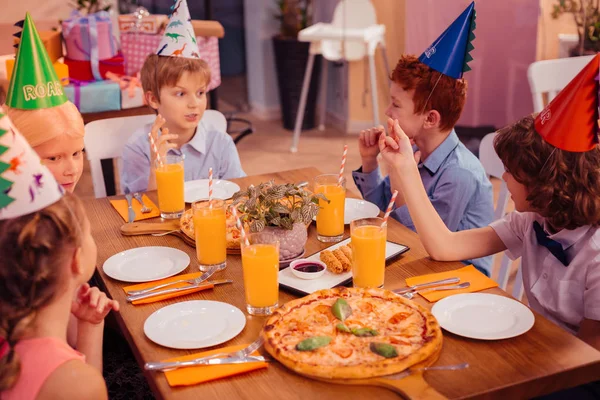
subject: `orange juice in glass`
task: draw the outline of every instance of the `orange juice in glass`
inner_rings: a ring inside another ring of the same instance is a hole
[[[241,244],[243,273],[247,310],[250,315],[270,315],[278,305],[278,284],[279,262],[279,242],[276,236],[268,233],[260,233],[248,234],[249,245],[246,245],[243,239]]]
[[[180,218],[185,208],[184,195],[184,168],[183,157],[179,155],[168,155],[156,161],[155,170],[158,195],[159,208],[161,213],[161,218],[170,219]]]
[[[206,271],[211,267],[216,266],[220,267],[226,265],[226,213],[225,202],[222,200],[214,199],[210,201],[199,201],[192,204],[197,258],[199,265],[201,271]]]
[[[384,282],[387,230],[387,226],[383,224],[383,218],[375,217],[377,218],[365,218],[352,221],[350,225],[351,237],[353,286],[367,288],[383,287]]]
[[[320,175],[315,178],[315,183],[314,187],[315,193],[322,193],[329,201],[319,199],[319,205],[320,209],[316,217],[317,235],[318,240],[325,242],[338,242],[343,239],[344,231],[344,218],[346,188],[345,187],[346,181],[344,177],[340,184],[339,180],[339,175],[329,174],[325,175]]]

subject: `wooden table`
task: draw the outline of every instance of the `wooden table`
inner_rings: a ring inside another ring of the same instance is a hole
[[[483,341],[466,339],[444,331],[444,343],[438,366],[468,362],[471,368],[459,371],[428,371],[424,376],[430,385],[449,398],[528,398],[591,381],[600,379],[600,353],[536,313],[535,325],[529,332],[516,338],[497,341]],[[328,384],[301,377],[275,362],[266,369],[230,378],[184,388],[171,388],[162,373],[144,372],[158,398],[179,399],[239,398],[246,399],[301,399],[317,398],[362,399],[369,397],[380,399],[398,398],[395,394],[382,388]],[[227,302],[245,311],[244,291],[240,256],[228,256],[227,269],[214,277],[233,279],[233,284],[162,302],[136,306],[127,303],[122,288],[126,284],[110,279],[98,268],[101,282],[110,296],[122,303],[117,319],[140,364],[194,352],[168,349],[155,344],[145,337],[143,330],[144,321],[153,312],[169,304],[192,299],[207,299]],[[108,199],[97,199],[85,202],[92,229],[92,233],[98,245],[98,265],[102,266],[106,259],[119,252],[141,246],[169,246],[178,248],[189,254],[193,261],[185,272],[197,272],[195,250],[175,237],[121,236],[119,229],[124,222],[111,206]],[[455,269],[463,265],[457,262],[437,262],[429,259],[416,234],[392,220],[388,229],[388,239],[410,246],[411,250],[387,267],[384,287],[391,289],[404,286],[406,277]],[[302,169],[250,177],[235,180],[242,188],[271,179],[281,182],[312,181],[319,171],[313,168]],[[248,344],[257,337],[265,318],[248,316],[246,326],[240,335],[226,344]],[[317,241],[315,228],[313,224],[309,229],[309,238],[306,248],[307,254],[312,254],[327,246]],[[280,305],[296,297],[281,290],[279,300]],[[491,289],[485,292],[507,295],[499,289]],[[430,308],[429,302],[419,298],[420,303]],[[150,197],[156,202],[156,193],[149,193]]]

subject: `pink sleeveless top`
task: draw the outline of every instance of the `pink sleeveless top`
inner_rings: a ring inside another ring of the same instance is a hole
[[[18,355],[21,362],[21,372],[14,386],[10,389],[0,393],[0,400],[31,400],[35,399],[47,378],[60,366],[64,363],[71,360],[80,360],[85,362],[85,356],[72,348],[65,342],[57,338],[51,337],[43,337],[18,341],[14,349]]]

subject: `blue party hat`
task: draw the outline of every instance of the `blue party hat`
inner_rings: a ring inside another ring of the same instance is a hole
[[[462,78],[463,72],[471,70],[467,63],[473,60],[472,56],[469,54],[474,48],[471,42],[475,39],[474,30],[476,26],[475,19],[476,19],[475,4],[473,1],[461,14],[434,42],[419,58],[420,61],[435,70],[456,79]]]

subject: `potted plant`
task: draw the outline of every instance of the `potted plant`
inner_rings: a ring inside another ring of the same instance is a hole
[[[560,16],[566,13],[571,13],[576,24],[579,37],[579,44],[569,51],[571,56],[577,56],[589,54],[594,54],[600,51],[600,5],[598,0],[557,0],[553,7],[551,15],[555,20]]]
[[[307,227],[319,211],[318,199],[328,200],[321,194],[314,194],[303,189],[294,184],[275,184],[273,180],[256,186],[251,185],[247,190],[238,192],[233,195],[233,205],[238,207],[241,214],[241,220],[248,228],[251,233],[262,232],[272,233],[278,237],[280,242],[280,260],[286,260],[302,255],[307,239]]]
[[[297,114],[305,71],[308,62],[310,42],[298,42],[298,32],[312,23],[312,0],[277,0],[277,12],[275,17],[280,23],[280,33],[272,38],[273,43],[279,92],[280,104],[284,128],[293,130]],[[321,67],[321,56],[316,56],[311,77],[305,112],[302,124],[302,129],[311,129],[315,127],[315,114]]]

